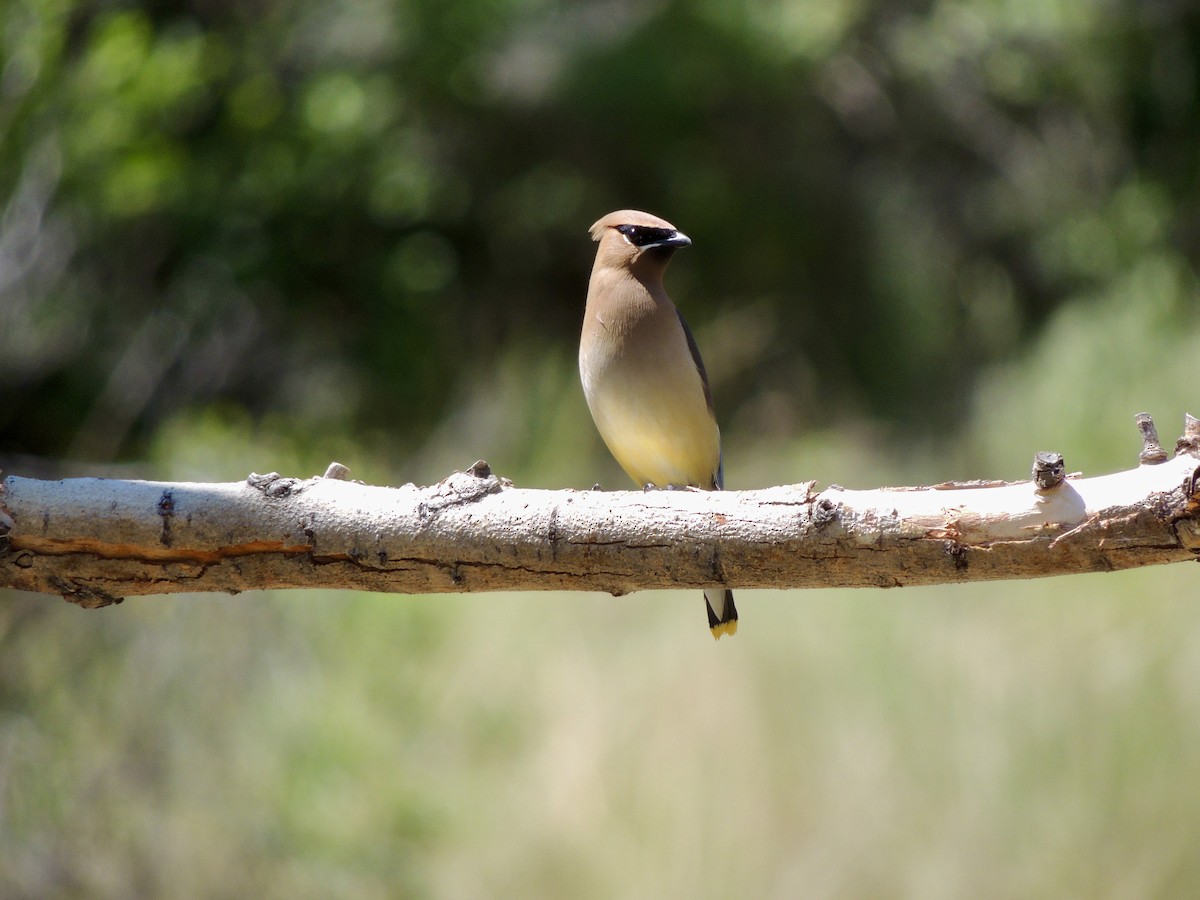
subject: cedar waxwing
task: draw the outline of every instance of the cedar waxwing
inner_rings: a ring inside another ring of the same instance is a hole
[[[581,379],[589,408],[601,436],[619,464],[639,486],[688,486],[709,490],[722,489],[723,473],[719,431],[707,377],[693,334],[663,288],[662,275],[675,250],[691,244],[690,239],[666,221],[641,211],[623,210],[604,216],[589,229],[599,247],[590,280],[579,354]],[[709,625],[714,638],[736,633],[738,616],[731,590],[717,588],[705,590]]]

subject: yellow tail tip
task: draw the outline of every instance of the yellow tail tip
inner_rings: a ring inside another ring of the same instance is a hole
[[[719,640],[722,636],[729,635],[731,636],[737,634],[738,622],[736,619],[724,622],[710,628],[714,640]]]

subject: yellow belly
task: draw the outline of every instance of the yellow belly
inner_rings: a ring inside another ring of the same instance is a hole
[[[691,485],[707,489],[713,488],[720,461],[720,439],[718,427],[708,407],[698,373],[691,384],[657,378],[639,379],[622,378],[619,373],[610,373],[597,384],[584,384],[589,406],[600,434],[618,463],[638,485]]]

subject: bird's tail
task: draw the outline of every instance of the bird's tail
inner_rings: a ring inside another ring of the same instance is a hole
[[[709,626],[714,638],[718,639],[725,635],[731,635],[736,634],[738,622],[738,615],[734,601],[732,591],[724,588],[708,589],[704,593],[707,609]]]

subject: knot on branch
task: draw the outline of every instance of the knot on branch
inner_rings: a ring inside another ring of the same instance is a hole
[[[72,582],[62,579],[54,579],[56,588],[60,591],[64,600],[85,609],[98,609],[122,603],[124,598],[109,593],[93,586]]]
[[[500,493],[504,488],[512,486],[512,482],[508,479],[498,477],[492,472],[488,463],[480,459],[464,472],[454,472],[437,484],[424,490],[429,494],[428,498],[421,501],[418,506],[418,515],[423,520],[449,507],[476,502],[489,495]]]
[[[969,565],[968,552],[965,546],[955,540],[947,540],[945,543],[946,553],[951,557],[955,571],[960,573],[968,571]]]
[[[160,536],[160,541],[163,546],[170,547],[173,541],[171,530],[171,520],[174,515],[175,506],[174,493],[168,489],[163,491],[157,504],[157,510],[162,520],[162,528]]]
[[[251,473],[247,479],[247,484],[270,499],[278,499],[301,493],[308,485],[304,480],[291,477],[284,477],[274,472],[264,474]]]
[[[812,506],[811,519],[813,527],[818,530],[823,529],[839,517],[839,505],[834,501],[826,497],[817,500]]]
[[[492,472],[489,465],[486,460],[478,460],[466,469],[466,473],[477,478],[485,479],[492,476]]]

